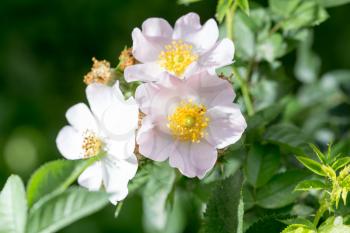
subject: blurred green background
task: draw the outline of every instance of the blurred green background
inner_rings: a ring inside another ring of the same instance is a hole
[[[120,51],[127,45],[131,45],[130,33],[134,27],[140,26],[147,17],[162,17],[173,23],[180,16],[190,11],[194,11],[200,14],[203,21],[214,16],[216,0],[207,0],[187,6],[177,5],[175,0],[63,0],[59,1],[29,0],[0,0],[0,188],[4,183],[6,178],[12,173],[18,174],[26,181],[35,169],[46,161],[61,158],[55,146],[55,138],[60,128],[66,124],[64,114],[68,107],[85,99],[83,75],[88,72],[92,63],[91,57],[109,60],[115,67]],[[350,5],[329,9],[330,19],[315,29],[313,50],[322,58],[322,73],[330,70],[350,68],[350,15]],[[114,207],[110,205],[100,212],[76,223],[62,231],[66,233],[83,232],[95,233],[99,232],[142,233],[142,209],[140,197],[132,196],[126,202],[118,219],[113,219]],[[286,57],[287,69],[293,69],[295,61],[295,51]],[[197,223],[189,219],[187,232],[191,232]],[[258,1],[265,6],[267,1]]]

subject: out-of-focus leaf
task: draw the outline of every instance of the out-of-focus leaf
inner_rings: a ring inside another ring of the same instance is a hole
[[[248,16],[249,14],[249,1],[247,0],[236,0],[239,7],[242,11],[244,11]]]
[[[271,35],[270,35],[263,40],[258,42],[257,51],[257,60],[261,60],[263,59],[269,62],[272,62],[286,53],[287,49],[287,45],[282,37],[279,33],[275,33]]]
[[[311,31],[308,31],[307,35],[307,39],[301,42],[297,51],[297,59],[295,67],[294,72],[298,80],[305,83],[310,83],[315,82],[318,76],[321,64],[320,58],[311,50],[313,38]]]
[[[340,170],[338,169],[342,168],[350,163],[350,157],[344,157],[337,159],[331,166],[335,171]]]
[[[25,190],[22,180],[17,175],[11,175],[8,179],[5,185],[0,194],[0,233],[24,233],[25,231],[27,219],[27,203],[26,199]]]
[[[279,153],[278,149],[273,146],[269,146],[253,145],[248,154],[246,161],[245,172],[248,182],[253,186],[257,188],[262,186],[266,184],[277,171],[279,167],[280,159]]]
[[[27,193],[28,205],[31,206],[41,198],[53,192],[62,192],[68,188],[86,168],[96,161],[98,158],[97,156],[87,160],[58,160],[46,163],[39,168],[31,177],[28,183],[27,188]]]
[[[74,222],[99,210],[109,202],[107,193],[103,192],[91,192],[82,188],[73,187],[60,194],[53,195],[45,200],[40,201],[30,210],[29,215],[27,229],[27,233],[49,233],[56,232],[66,226]]]
[[[192,3],[195,3],[203,0],[177,0],[178,5],[179,4],[188,5]]]
[[[301,163],[307,168],[313,172],[321,176],[326,176],[326,175],[322,169],[321,166],[323,166],[319,163],[309,158],[302,156],[296,156],[297,160]]]
[[[175,173],[174,169],[170,168],[167,164],[162,163],[160,164],[155,164],[152,168],[148,181],[143,190],[142,196],[143,200],[143,220],[144,226],[146,231],[152,233],[162,232],[166,232],[166,228],[168,228],[168,222],[172,219],[170,219],[169,215],[171,211],[171,206],[167,205],[168,196],[172,191],[175,179]]]
[[[302,1],[289,17],[283,21],[283,28],[286,30],[294,30],[299,29],[305,27],[318,25],[324,21],[329,17],[327,12],[315,1],[309,0],[311,1]]]
[[[326,188],[326,185],[322,182],[318,180],[305,180],[298,183],[299,184],[295,187],[295,191],[303,191],[316,190],[320,190]]]
[[[285,18],[289,17],[295,11],[302,0],[290,0],[286,1],[276,0],[269,0],[269,5],[272,11],[272,12]]]
[[[298,232],[303,233],[316,233],[316,229],[310,228],[309,226],[302,224],[294,224],[290,225],[284,229],[281,233],[300,233]]]
[[[242,195],[242,176],[240,172],[238,172],[234,175],[224,180],[219,182],[217,186],[214,190],[210,199],[209,200],[206,211],[204,217],[201,233],[243,233],[243,223],[244,207]]]
[[[288,171],[281,174],[277,174],[271,179],[269,183],[268,183],[257,191],[256,200],[257,205],[261,206],[261,207],[269,209],[280,208],[289,204],[293,202],[298,197],[299,193],[293,192],[294,188],[299,182],[307,177],[307,173],[302,170],[291,170],[293,171]]]
[[[346,225],[343,224],[343,218],[340,216],[336,216],[338,217],[329,217],[319,228],[317,232],[320,233],[349,233],[350,231],[350,226]]]
[[[234,22],[234,35],[235,41],[234,39],[236,51],[238,56],[247,59],[253,58],[255,56],[256,46],[256,41],[254,31],[254,23],[250,17],[243,13],[238,11],[235,15]]]
[[[216,11],[216,17],[219,23],[221,23],[223,20],[227,11],[229,10],[233,2],[233,0],[219,0],[218,3]]]
[[[290,124],[286,124],[282,123],[283,124],[277,124],[270,127],[269,128],[266,132],[264,136],[265,140],[269,141],[269,142],[277,144],[289,149],[294,152],[301,154],[305,152],[305,151],[309,151],[309,147],[306,142],[309,140],[304,136],[304,135],[300,129],[295,126]]]
[[[318,0],[321,5],[325,7],[334,7],[350,3],[350,0]]]

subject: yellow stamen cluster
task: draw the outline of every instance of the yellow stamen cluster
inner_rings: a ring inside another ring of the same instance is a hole
[[[91,71],[84,76],[84,82],[88,85],[93,83],[97,83],[106,84],[110,82],[112,78],[112,73],[109,62],[105,60],[100,61],[95,58],[92,58],[93,64]]]
[[[193,103],[192,99],[187,101],[182,101],[178,107],[177,107],[172,115],[168,116],[168,127],[172,133],[175,138],[182,141],[188,141],[195,142],[199,143],[202,138],[206,135],[206,129],[210,120],[206,116],[206,109],[205,105]]]
[[[84,132],[84,137],[82,146],[84,153],[84,157],[87,158],[95,156],[102,150],[103,143],[102,142],[97,136],[95,133],[89,130],[88,130]]]
[[[177,41],[174,41],[173,40],[171,44],[165,46],[165,50],[162,51],[159,56],[159,64],[168,71],[172,73],[177,76],[179,76],[183,75],[186,69],[190,64],[198,59],[197,55],[193,53],[192,49],[192,45],[187,44],[183,42],[180,40]]]

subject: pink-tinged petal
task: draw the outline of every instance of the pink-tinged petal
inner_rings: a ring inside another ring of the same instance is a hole
[[[176,143],[172,136],[166,132],[157,128],[157,126],[152,123],[151,119],[146,116],[142,121],[142,125],[138,133],[137,138],[137,142],[139,146],[139,152],[144,156],[153,160],[158,161],[163,161],[167,159],[174,149],[176,145]],[[166,125],[166,122],[163,124]]]
[[[84,103],[79,103],[69,108],[66,113],[66,117],[68,121],[76,130],[80,131],[84,131],[88,129],[96,131],[95,130],[97,129],[97,125],[95,119],[90,110]]]
[[[215,106],[231,106],[234,99],[235,95],[234,91],[231,85],[228,81],[221,79],[215,75],[212,75],[205,71],[197,74],[193,75],[186,80],[186,85],[190,88],[194,90],[200,98],[200,102],[208,108]]]
[[[118,201],[123,200],[127,196],[128,192],[127,185],[130,179],[130,171],[122,167],[124,164],[120,161],[111,156],[107,155],[106,157],[102,159],[102,174],[103,184],[107,192],[112,195],[110,200],[114,205]],[[135,169],[137,169],[137,164],[130,164],[129,170],[130,168],[135,175]]]
[[[169,23],[165,20],[161,18],[150,18],[143,22],[142,27],[142,33],[147,36],[150,37],[160,37],[171,38],[173,31],[173,30]]]
[[[179,18],[175,24],[173,39],[178,40],[180,39],[184,41],[193,45],[196,52],[200,54],[209,49],[215,44],[218,39],[219,34],[219,30],[216,22],[212,19],[208,20],[203,26],[201,26],[198,14],[190,13],[180,18]]]
[[[174,31],[175,29],[174,34],[178,35],[179,37],[184,34],[189,33],[192,31],[198,30],[202,27],[200,22],[200,18],[198,14],[191,12],[185,15],[184,15],[177,20],[175,24]]]
[[[223,39],[223,40],[219,42],[211,49],[200,56],[199,60],[198,61],[199,65],[208,69],[209,68],[217,68],[225,66],[231,64],[234,56],[234,52],[235,50],[234,45],[232,41],[228,39]]]
[[[149,62],[151,63],[139,64],[133,65],[126,68],[124,72],[125,80],[128,82],[138,81],[147,82],[152,82],[157,81],[161,78],[160,77],[164,71],[159,65],[157,62]]]
[[[143,34],[140,29],[136,28],[135,28],[132,33],[133,47],[133,54],[136,59],[141,62],[144,63],[157,61],[159,57],[160,52],[165,48],[163,47],[171,42],[171,38],[157,37],[149,37]]]
[[[217,152],[215,148],[204,140],[199,143],[183,142],[179,143],[176,148],[175,153],[171,153],[169,158],[169,162],[170,166],[178,168],[182,174],[190,178],[195,177],[202,179],[208,171],[212,169],[216,163],[217,157]]]
[[[209,124],[207,130],[208,135],[206,138],[208,142],[217,148],[220,149],[224,148],[238,141],[241,137],[247,126],[246,122],[237,104],[232,104],[232,107],[227,107],[219,106],[212,108],[207,111],[207,115],[210,119]]]
[[[79,185],[80,185],[86,188],[90,191],[99,191],[102,185],[102,173],[101,162],[95,162],[94,164],[89,167],[79,176],[78,181]]]
[[[153,119],[166,118],[184,97],[189,96],[189,90],[186,86],[184,82],[175,77],[162,76],[162,82],[154,83],[148,83],[140,85],[137,89],[135,95],[136,100],[142,112],[151,116]]]
[[[82,136],[77,130],[70,126],[64,126],[60,131],[56,139],[56,144],[60,153],[67,159],[72,160],[80,159],[83,158],[83,151],[82,146],[83,138]]]

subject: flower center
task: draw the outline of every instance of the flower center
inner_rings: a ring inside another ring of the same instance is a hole
[[[190,64],[198,59],[197,55],[193,53],[192,49],[192,45],[187,44],[181,41],[182,40],[178,40],[176,41],[172,41],[172,43],[165,46],[165,49],[160,53],[159,58],[159,62],[160,66],[161,66],[170,72],[177,76],[179,76],[183,75],[186,69]]]
[[[193,103],[191,99],[187,101],[182,101],[175,111],[172,115],[168,116],[168,127],[172,133],[175,138],[184,141],[190,141],[199,143],[202,138],[206,135],[206,129],[208,125],[209,120],[206,116],[206,109],[205,105]]]
[[[89,130],[88,130],[84,132],[84,137],[82,146],[84,153],[84,157],[87,158],[95,156],[102,150],[103,143],[102,143],[101,139],[99,139],[95,133]]]

